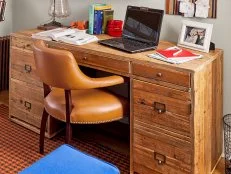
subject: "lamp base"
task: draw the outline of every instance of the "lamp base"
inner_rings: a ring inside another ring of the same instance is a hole
[[[54,29],[59,27],[63,27],[63,25],[62,24],[58,22],[53,20],[52,22],[42,25],[39,25],[37,28],[41,30],[49,30]]]

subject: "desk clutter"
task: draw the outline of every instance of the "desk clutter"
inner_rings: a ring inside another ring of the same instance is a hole
[[[119,37],[122,35],[122,29],[123,21],[119,20],[113,20],[114,12],[111,5],[105,4],[95,3],[97,4],[91,4],[89,7],[89,20],[88,33],[91,34],[104,34],[106,33],[112,36]]]
[[[56,29],[45,31],[33,34],[32,33],[32,38],[45,40],[49,41],[53,40],[55,41],[59,41],[71,44],[77,45],[81,45],[96,41],[99,39],[96,36],[92,35],[86,33],[86,30],[71,29],[61,28],[56,28]]]

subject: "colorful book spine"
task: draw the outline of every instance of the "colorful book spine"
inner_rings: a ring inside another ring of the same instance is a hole
[[[95,10],[94,15],[94,29],[93,33],[96,34],[101,34],[102,33],[102,29],[103,17],[103,11],[101,10]]]
[[[89,23],[88,32],[89,34],[93,34],[94,28],[94,15],[95,7],[106,6],[106,4],[91,4],[89,7]]]
[[[114,10],[104,10],[103,13],[103,21],[102,32],[103,34],[108,32],[106,30],[107,28],[107,23],[109,20],[113,20],[113,18]]]

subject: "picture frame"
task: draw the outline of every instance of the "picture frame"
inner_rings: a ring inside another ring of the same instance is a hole
[[[208,53],[209,51],[211,38],[212,34],[213,24],[204,23],[192,21],[189,21],[183,20],[182,23],[181,33],[180,33],[178,41],[178,46],[180,46],[192,49],[197,50]]]
[[[4,21],[4,15],[6,3],[5,0],[0,0],[0,22],[3,21]]]

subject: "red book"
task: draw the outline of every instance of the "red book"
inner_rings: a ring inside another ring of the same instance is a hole
[[[170,48],[166,50],[156,50],[157,53],[161,56],[165,58],[170,59],[178,58],[185,59],[189,58],[189,59],[193,58],[197,58],[201,56],[202,55],[195,54],[187,50],[178,48],[179,47],[174,47]]]

